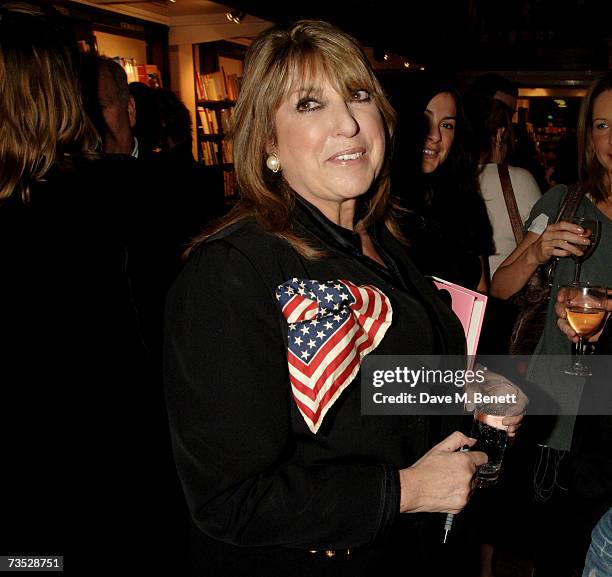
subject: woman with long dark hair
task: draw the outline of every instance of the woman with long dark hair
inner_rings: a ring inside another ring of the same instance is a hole
[[[463,108],[461,98],[454,84],[449,80],[424,73],[390,88],[391,100],[398,113],[398,124],[392,169],[392,184],[394,194],[401,198],[403,206],[410,211],[405,217],[402,229],[409,241],[411,257],[423,274],[436,276],[472,289],[486,292],[488,285],[487,258],[492,252],[492,234],[485,206],[479,193],[477,159],[473,153],[471,133]]]

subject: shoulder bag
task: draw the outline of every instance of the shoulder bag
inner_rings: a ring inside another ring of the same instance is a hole
[[[509,302],[514,305],[517,312],[516,318],[513,325],[508,352],[513,355],[532,355],[544,329],[554,273],[558,259],[556,258],[550,262],[542,265],[537,268],[522,289],[510,297]],[[524,238],[523,228],[507,165],[499,163],[498,170],[505,201],[517,247]],[[560,207],[555,222],[571,218],[575,213],[584,195],[580,187],[575,185],[570,187]]]

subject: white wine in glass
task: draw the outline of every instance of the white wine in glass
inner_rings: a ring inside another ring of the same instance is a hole
[[[590,336],[595,333],[600,326],[605,314],[605,310],[579,306],[570,306],[566,308],[567,318],[568,322],[574,331],[579,335],[586,337]]]
[[[579,338],[576,355],[571,365],[563,370],[566,374],[585,377],[592,375],[591,370],[584,362],[583,355],[583,339],[594,335],[600,328],[606,316],[607,288],[586,283],[575,283],[563,288],[567,291],[565,305],[566,319]]]

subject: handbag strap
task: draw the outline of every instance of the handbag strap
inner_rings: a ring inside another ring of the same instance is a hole
[[[507,164],[497,164],[498,171],[506,206],[517,246],[518,246],[523,239],[523,227],[518,208],[510,177],[508,166]]]
[[[555,222],[572,218],[585,195],[585,190],[577,184],[574,184],[569,187],[564,199],[559,209],[557,217]],[[552,287],[553,280],[557,264],[559,261],[560,257],[556,257],[546,265],[542,265],[543,269],[548,280],[548,286]]]
[[[585,195],[585,190],[576,184],[570,186],[566,195],[561,205],[555,222],[557,222],[571,218],[575,215],[577,209]]]

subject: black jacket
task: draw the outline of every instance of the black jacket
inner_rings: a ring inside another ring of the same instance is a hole
[[[427,418],[391,416],[362,416],[359,374],[337,400],[316,435],[311,433],[293,401],[287,367],[287,325],[275,296],[277,286],[292,278],[324,280],[347,279],[358,285],[373,284],[385,293],[393,305],[393,323],[374,354],[463,354],[465,345],[460,323],[405,255],[403,248],[384,227],[372,232],[377,249],[387,265],[385,269],[361,253],[357,236],[327,220],[316,208],[298,200],[294,214],[295,231],[329,253],[325,258],[309,261],[297,254],[286,241],[267,233],[253,221],[245,221],[222,232],[198,248],[170,292],[166,312],[165,373],[168,404],[175,457],[192,516],[211,552],[217,545],[225,551],[221,558],[257,559],[260,552],[285,558],[289,549],[299,556],[308,550],[357,547],[384,541],[382,534],[399,523],[399,469],[413,463],[435,442]],[[400,522],[415,525],[421,516],[407,515]],[[203,562],[213,565],[213,552]]]
[[[30,202],[23,202],[14,195],[0,206],[0,339],[2,343],[0,436],[6,465],[0,485],[0,554],[65,555],[71,566],[84,575],[95,557],[97,567],[111,571],[117,562],[133,570],[164,566],[176,525],[173,517],[182,505],[171,456],[161,377],[142,342],[140,310],[132,289],[134,256],[130,248],[136,226],[132,216],[138,190],[130,179],[133,163],[129,159],[102,158],[95,160],[76,160],[71,167],[51,169],[43,181],[32,186]],[[181,562],[173,555],[172,568]]]

